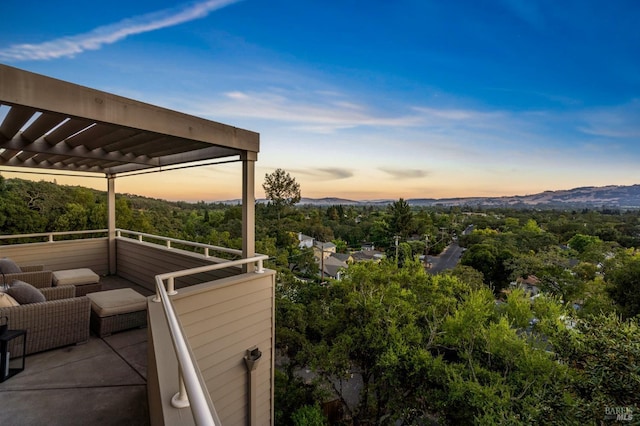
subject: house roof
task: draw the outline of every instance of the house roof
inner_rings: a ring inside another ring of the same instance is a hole
[[[350,258],[351,260],[351,255],[343,253],[333,253],[330,256],[343,262],[347,262]]]
[[[81,86],[0,64],[0,166],[20,167],[102,174],[109,176],[152,169],[167,168],[244,155],[255,159],[259,150],[259,135],[253,132]]]
[[[339,271],[343,269],[347,269],[348,267],[347,263],[336,258],[332,256],[330,256],[323,261],[324,273],[332,277],[337,277]]]
[[[324,250],[325,249],[337,248],[336,247],[336,245],[334,243],[330,242],[324,242],[316,241],[315,244],[315,246],[320,248]]]
[[[384,255],[384,253],[378,251],[372,250],[366,250],[364,251],[359,251],[351,253],[351,257],[352,257],[354,261],[371,260],[376,260],[382,258]]]
[[[537,285],[539,284],[539,280],[536,276],[532,275],[530,275],[526,278],[522,277],[517,278],[517,283],[521,284],[532,285]]]

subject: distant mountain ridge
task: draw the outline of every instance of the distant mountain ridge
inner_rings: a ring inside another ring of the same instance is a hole
[[[434,198],[418,198],[405,200],[412,206],[467,206],[529,208],[533,207],[546,208],[598,208],[602,207],[628,209],[640,209],[640,184],[635,185],[625,186],[612,185],[601,187],[581,187],[567,190],[547,191],[538,194],[492,197],[484,197]],[[359,201],[333,197],[316,199],[310,198],[302,198],[299,205],[316,205],[320,206],[339,205],[386,205],[396,201],[392,199],[384,200],[373,200]]]

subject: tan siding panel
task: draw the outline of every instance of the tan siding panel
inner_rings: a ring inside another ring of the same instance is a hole
[[[197,347],[201,345],[201,340],[210,341],[208,333],[215,333],[217,338],[231,334],[243,329],[250,328],[263,322],[268,321],[271,317],[271,304],[269,300],[262,299],[254,303],[245,306],[235,311],[222,313],[218,318],[214,317],[209,317],[200,322],[194,323],[187,327],[190,338],[193,346]],[[251,316],[247,316],[246,312],[251,312]]]
[[[260,283],[253,281],[240,286],[221,286],[217,288],[215,293],[203,293],[194,298],[187,303],[181,303],[182,296],[174,297],[174,304],[182,304],[180,309],[182,314],[200,309],[207,308],[213,304],[217,305],[224,313],[233,309],[226,304],[234,300],[243,300],[248,295],[256,293],[271,293],[271,289],[268,283]],[[272,296],[269,294],[264,296],[270,300]]]
[[[13,258],[18,264],[44,264],[46,269],[53,270],[84,268],[89,268],[100,275],[108,274],[108,242],[106,238],[96,238],[94,239],[87,239],[51,242],[23,244],[0,246],[0,256]]]
[[[243,367],[244,371],[242,375],[237,377],[233,384],[233,385],[226,384],[217,386],[213,389],[209,386],[208,388],[217,410],[226,410],[231,411],[230,407],[235,406],[237,408],[240,402],[245,405],[247,398],[246,394],[247,390],[247,377],[246,368]]]
[[[203,340],[200,339],[201,344],[197,346],[193,346],[194,351],[198,356],[203,368],[208,368],[214,365],[210,360],[212,354],[216,353],[215,357],[218,358],[218,353],[221,348],[232,347],[244,342],[252,342],[251,344],[241,349],[243,351],[250,348],[263,338],[265,334],[270,332],[271,328],[267,325],[260,327],[242,328],[238,328],[235,332],[224,335],[219,335],[215,333],[207,334],[215,340],[202,344]]]
[[[247,349],[257,345],[262,352],[256,377],[256,404],[260,424],[270,424],[270,419],[272,406],[273,344],[273,321],[274,303],[273,296],[274,276],[272,272],[264,275],[252,274],[245,274],[215,282],[207,283],[182,290],[173,300],[191,347],[198,361],[198,365],[209,390],[212,399],[223,424],[245,424],[247,411],[247,371],[243,359]]]
[[[222,384],[237,379],[238,372],[234,369],[240,368],[239,372],[243,374],[246,373],[246,367],[243,358],[245,354],[246,349],[238,351],[235,351],[235,356],[220,360],[208,368],[201,368],[202,374],[206,381],[215,380]],[[265,353],[264,350],[259,366],[260,369],[265,368],[262,366],[272,362],[271,361],[270,353]],[[262,350],[268,346],[263,345],[256,345]]]
[[[240,363],[237,358],[228,364],[232,364],[226,368],[215,371],[208,370],[206,371],[202,371],[202,376],[206,382],[215,384],[212,391],[212,395],[214,395],[214,390],[218,398],[223,397],[230,388],[237,387],[238,383],[243,384],[245,383],[246,373],[246,369],[243,359]],[[213,371],[214,375],[211,374]]]
[[[207,321],[220,314],[230,311],[234,311],[261,301],[265,301],[265,291],[270,292],[270,290],[257,289],[260,290],[253,293],[249,293],[242,297],[237,297],[229,300],[223,303],[215,303],[216,309],[213,313],[211,309],[199,309],[187,312],[181,315],[181,322],[184,327],[188,327],[192,324],[202,321]]]
[[[271,420],[268,415],[271,411],[271,405],[270,400],[266,400],[260,404],[256,404],[256,409],[258,413],[263,413],[262,416],[257,419],[258,425],[263,426],[267,426],[271,425]]]
[[[227,424],[232,426],[236,425],[241,426],[248,425],[248,421],[246,419],[246,409],[243,405],[242,407],[237,407],[235,410],[227,412],[225,409],[225,415],[220,417],[220,413],[218,413],[220,418],[221,423],[226,426]]]
[[[241,304],[243,300],[250,300],[254,303],[261,300],[270,300],[270,293],[269,289],[264,289],[256,286],[251,288],[225,291],[229,289],[220,289],[221,295],[214,297],[210,295],[199,295],[199,298],[190,302],[188,306],[181,310],[183,314],[189,315],[193,314],[202,316],[202,310],[207,308],[207,306],[216,306],[217,310],[215,316],[219,316],[223,315],[232,314],[238,310],[238,306],[242,310],[245,304]],[[177,299],[173,299],[178,303]]]
[[[117,242],[117,265],[118,275],[128,279],[151,290],[155,290],[155,276],[159,274],[208,265],[217,263],[215,258],[205,258],[198,254],[176,249],[168,249],[162,246],[120,238]],[[239,269],[227,269],[176,280],[176,288],[214,280],[224,277],[238,275]]]

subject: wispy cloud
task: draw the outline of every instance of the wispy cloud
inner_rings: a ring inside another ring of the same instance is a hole
[[[422,178],[428,176],[429,173],[427,171],[418,169],[398,169],[384,168],[380,168],[380,170],[390,175],[396,179],[403,179]]]
[[[293,174],[299,174],[309,176],[317,180],[333,180],[346,179],[354,176],[353,170],[342,168],[332,167],[334,168],[313,168],[307,169],[293,170]]]
[[[210,13],[231,4],[236,3],[241,0],[210,0],[206,1],[196,2],[123,20],[114,24],[99,27],[87,33],[64,37],[37,44],[16,44],[0,50],[0,61],[11,62],[33,60],[49,60],[64,57],[71,57],[89,50],[97,50],[106,45],[115,43],[129,36],[153,31],[177,25],[205,17]]]
[[[334,179],[344,179],[352,177],[354,174],[352,170],[340,168],[321,168],[318,170],[328,176],[332,177]]]
[[[612,107],[596,109],[585,112],[583,116],[584,124],[578,127],[578,130],[589,135],[614,139],[635,139],[640,138],[640,122],[637,117],[640,117],[640,100],[636,99],[626,104]]]
[[[640,101],[636,100],[621,105],[587,109],[578,103],[560,108],[512,111],[505,109],[470,106],[465,102],[442,105],[429,104],[425,105],[394,104],[394,108],[380,108],[359,98],[347,90],[313,88],[316,82],[306,81],[304,86],[295,80],[289,84],[274,84],[262,90],[239,90],[226,92],[221,95],[210,94],[200,99],[189,98],[182,108],[196,115],[245,123],[271,135],[314,135],[320,138],[332,135],[328,143],[337,146],[345,141],[373,144],[373,141],[390,140],[397,144],[409,145],[416,154],[413,161],[421,155],[437,155],[448,160],[476,162],[483,161],[497,164],[517,158],[525,160],[551,158],[586,158],[585,144],[591,143],[590,151],[604,148],[618,152],[630,153],[623,145],[617,148],[613,144],[616,139],[636,137],[640,132],[636,117],[640,116]],[[414,161],[410,171],[385,171],[399,178],[422,177]]]
[[[222,101],[217,102],[203,101],[198,108],[200,114],[208,115],[214,110],[218,116],[222,114],[227,116],[260,119],[283,122],[287,123],[291,128],[317,133],[331,133],[340,129],[347,129],[365,126],[378,127],[408,127],[420,125],[421,120],[418,114],[393,116],[388,114],[378,113],[364,105],[344,100],[335,94],[325,92],[301,93],[293,91],[276,90],[259,92],[237,91],[225,93]]]

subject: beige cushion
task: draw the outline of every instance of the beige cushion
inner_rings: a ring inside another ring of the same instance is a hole
[[[19,306],[19,303],[11,296],[10,295],[3,292],[0,292],[0,308],[4,308],[8,307]]]
[[[54,271],[52,275],[54,286],[75,285],[93,284],[99,282],[99,276],[90,269],[86,268],[81,268],[79,269],[75,269]]]
[[[126,313],[134,312],[142,310],[146,310],[147,304],[147,298],[130,288],[118,289],[98,292],[86,294],[91,301],[92,309],[98,316],[103,317]]]

